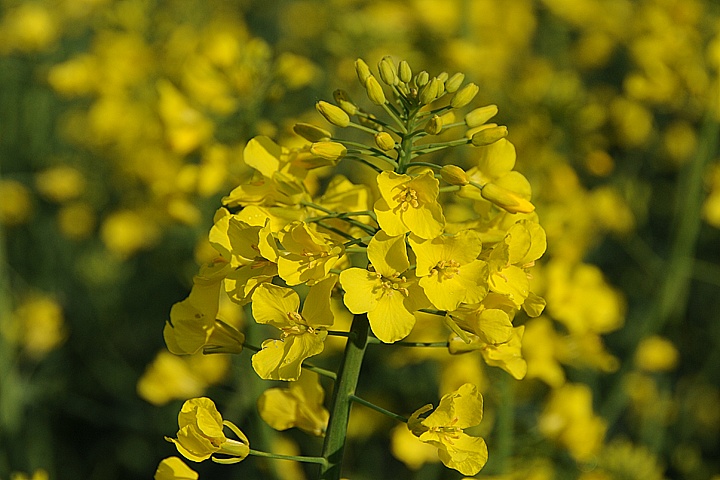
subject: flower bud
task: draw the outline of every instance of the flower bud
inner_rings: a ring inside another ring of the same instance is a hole
[[[440,173],[441,176],[444,181],[451,185],[462,186],[469,184],[469,177],[465,171],[461,168],[455,165],[446,165],[441,168]]]
[[[483,146],[492,144],[508,135],[508,131],[506,126],[495,126],[495,127],[483,129],[474,134],[471,141],[474,146]]]
[[[412,77],[412,71],[407,61],[404,60],[399,63],[398,73],[401,81],[407,83],[411,81]]]
[[[489,106],[480,107],[475,109],[468,113],[465,117],[465,122],[468,127],[473,128],[479,126],[483,124],[496,115],[498,111],[498,107],[495,105],[487,105]]]
[[[374,76],[370,75],[367,79],[365,85],[369,99],[376,105],[381,105],[385,104],[386,100],[384,92],[381,85]]]
[[[422,88],[419,93],[418,98],[420,103],[426,105],[432,103],[439,95],[442,82],[436,78],[434,78]]]
[[[359,110],[359,109],[350,98],[348,93],[344,90],[338,89],[333,92],[333,96],[336,103],[347,113],[351,116],[356,114]]]
[[[311,145],[310,150],[312,154],[328,160],[335,161],[344,156],[347,152],[346,146],[338,142],[326,141],[319,141],[321,142],[316,142]]]
[[[393,138],[389,133],[385,132],[379,132],[374,136],[375,143],[380,149],[384,151],[389,151],[395,148],[395,142]]]
[[[516,193],[490,182],[484,185],[481,191],[481,196],[494,204],[510,213],[530,213],[535,210],[534,205],[529,201],[523,198]]]
[[[448,80],[449,76],[449,74],[448,73],[443,71],[435,77],[437,78],[444,83],[445,82]]]
[[[399,83],[399,79],[397,73],[396,67],[390,56],[386,56],[378,63],[378,68],[380,76],[384,83],[390,86],[396,85]]]
[[[317,142],[323,140],[329,139],[331,137],[331,133],[326,130],[311,124],[305,123],[298,123],[293,126],[293,131],[298,135],[311,142]]]
[[[359,58],[355,62],[355,67],[358,78],[361,84],[364,85],[367,79],[371,74],[369,67],[363,59]]]
[[[458,72],[445,81],[445,88],[448,93],[455,93],[459,89],[461,85],[464,80],[465,76],[464,74]]]
[[[425,71],[420,71],[415,78],[415,82],[417,87],[420,88],[426,85],[429,81],[429,74]]]
[[[439,134],[442,130],[443,124],[441,117],[437,115],[433,115],[433,116],[427,123],[424,129],[425,132],[431,135],[435,135]]]
[[[450,104],[452,108],[461,108],[465,106],[471,102],[479,91],[479,87],[473,83],[469,83],[457,91],[451,101]]]
[[[347,127],[350,122],[349,116],[344,110],[337,106],[324,101],[320,101],[316,103],[316,110],[329,122],[334,125],[341,127]]]

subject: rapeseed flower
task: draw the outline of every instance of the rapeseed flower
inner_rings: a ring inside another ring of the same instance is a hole
[[[330,300],[331,292],[338,278],[332,275],[311,286],[300,314],[300,298],[294,290],[267,283],[259,285],[252,297],[252,312],[257,323],[273,325],[282,331],[282,339],[270,339],[263,342],[261,351],[253,355],[252,364],[258,375],[264,379],[292,381],[299,379],[302,362],[307,358],[321,353],[324,348],[324,341],[327,336],[327,328],[332,326],[334,318],[330,308]]]
[[[481,421],[483,416],[483,398],[474,385],[468,383],[463,385],[457,390],[443,396],[437,409],[422,420],[419,416],[432,410],[432,405],[428,404],[414,412],[408,421],[408,428],[424,443],[428,443],[438,448],[438,454],[443,464],[458,471],[464,475],[475,475],[483,468],[488,458],[488,450],[484,439],[464,434],[464,429],[478,425]]]

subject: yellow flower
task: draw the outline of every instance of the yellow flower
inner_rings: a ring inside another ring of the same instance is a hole
[[[455,469],[464,475],[476,475],[483,467],[487,461],[488,455],[487,445],[482,438],[467,435],[463,430],[477,425],[481,422],[483,415],[483,399],[476,386],[466,383],[456,391],[443,396],[437,409],[427,417],[420,419],[420,415],[432,411],[432,405],[426,405],[413,413],[408,421],[408,427],[422,442],[431,444],[438,448],[438,455],[445,466]]]
[[[165,437],[167,441],[174,443],[179,452],[186,458],[195,462],[201,462],[209,458],[218,463],[236,463],[242,461],[249,453],[249,442],[246,436],[232,423],[223,419],[212,400],[206,397],[189,399],[184,403],[178,416],[179,429],[176,439]],[[228,427],[237,435],[240,440],[228,439],[223,432],[224,425]],[[227,455],[232,458],[218,458],[213,455],[217,453]]]
[[[409,267],[408,259],[404,235],[390,236],[381,229],[368,244],[367,255],[375,271],[357,268],[350,268],[340,273],[340,281],[345,291],[344,303],[353,314],[367,313],[371,329],[378,339],[386,343],[392,343],[406,337],[415,325],[415,316],[412,314],[428,302],[415,280],[402,275]]]
[[[170,314],[170,319],[166,324],[162,333],[169,351],[178,355],[194,354],[202,349],[206,353],[240,353],[244,340],[244,335],[228,324],[216,318],[219,306],[219,297],[222,278],[207,279],[203,277],[202,273],[194,278],[194,284],[190,294],[186,299],[173,305]]]
[[[278,271],[281,278],[286,281],[288,285],[297,285],[303,283],[313,283],[325,278],[343,253],[342,246],[334,242],[326,235],[316,232],[303,222],[292,222],[279,233],[279,240],[284,249],[278,259]]]
[[[482,249],[479,233],[471,230],[463,230],[452,236],[441,236],[428,241],[411,234],[408,239],[413,250],[417,256],[417,265],[416,274],[420,277],[419,284],[433,305],[440,310],[452,311],[456,309],[460,303],[479,303],[487,294],[487,263],[477,258]]]
[[[163,459],[160,463],[154,475],[154,480],[196,480],[199,478],[198,473],[193,470],[189,467],[178,457],[173,456]]]
[[[538,223],[526,220],[522,220],[509,228],[504,240],[500,242],[493,248],[488,261],[490,269],[489,286],[492,291],[506,296],[520,307],[530,295],[529,286],[529,280],[525,269],[533,266],[535,262],[545,252],[547,244],[545,232]]]
[[[264,391],[258,400],[258,410],[261,418],[273,428],[280,431],[296,427],[312,435],[323,436],[327,427],[329,416],[329,411],[323,407],[324,391],[315,372],[304,371],[298,380],[290,384],[288,388],[272,388]]]
[[[402,175],[391,172],[382,172],[377,178],[381,198],[376,201],[374,208],[380,227],[392,236],[400,235],[411,232],[423,239],[430,239],[440,236],[443,232],[445,221],[441,206],[438,202],[439,188],[439,182],[431,171],[426,171],[416,176]]]
[[[642,339],[638,346],[635,355],[635,362],[640,369],[651,372],[670,371],[676,367],[679,355],[675,346],[668,340],[656,335]]]
[[[330,308],[330,300],[331,292],[337,280],[337,276],[329,276],[311,287],[303,305],[302,313],[299,313],[300,301],[298,294],[291,289],[264,283],[257,288],[252,298],[252,312],[257,323],[273,325],[282,331],[282,339],[267,339],[262,345],[262,350],[255,354],[252,359],[253,368],[261,378],[276,380],[297,380],[300,375],[302,362],[307,358],[321,353],[324,348],[324,341],[327,336],[327,328],[333,324],[333,315]]]
[[[543,435],[555,441],[568,450],[573,457],[579,461],[586,461],[598,453],[602,446],[607,426],[603,419],[594,415],[592,408],[592,393],[589,387],[583,384],[566,384],[552,392],[539,421],[539,428]]]
[[[236,215],[231,215],[222,208],[216,216],[216,221],[210,232],[209,239],[214,248],[218,251],[223,259],[235,269],[226,274],[224,283],[225,289],[230,298],[241,305],[249,302],[253,292],[259,284],[270,281],[279,273],[276,263],[278,255],[276,243],[267,219],[264,226],[253,226],[244,222]]]

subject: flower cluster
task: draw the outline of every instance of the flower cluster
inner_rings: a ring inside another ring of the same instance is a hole
[[[333,332],[332,297],[340,297],[350,313],[367,317],[372,335],[384,345],[402,341],[414,330],[417,314],[430,314],[447,327],[448,349],[451,354],[480,350],[488,365],[500,367],[519,379],[528,370],[520,352],[524,326],[513,327],[513,317],[521,309],[534,318],[542,312],[545,302],[530,290],[529,271],[546,249],[545,234],[534,212],[528,180],[514,169],[515,151],[505,127],[488,122],[497,112],[495,105],[477,108],[460,117],[459,111],[471,102],[479,90],[474,83],[464,83],[464,75],[413,73],[409,64],[384,57],[378,64],[379,81],[362,58],[354,62],[357,76],[372,103],[382,108],[389,119],[383,120],[359,107],[342,89],[334,92],[335,103],[317,102],[317,111],[333,126],[355,129],[366,141],[345,140],[320,127],[306,123],[297,124],[293,130],[309,143],[295,148],[282,147],[266,136],[249,140],[243,152],[244,163],[254,170],[254,176],[224,197],[209,236],[217,257],[199,270],[190,297],[174,306],[164,332],[169,351],[188,355],[198,351],[238,353],[245,340],[240,332],[215,319],[220,295],[225,294],[238,305],[250,305],[255,322],[276,327],[278,336],[264,340],[251,360],[255,372],[263,379],[297,382],[306,359],[323,353],[326,338]],[[479,423],[483,405],[477,389],[469,384],[456,395],[474,397],[476,406],[456,406],[451,397],[444,396],[438,411],[420,423],[416,414],[408,426],[424,441],[443,446],[440,457],[449,467],[476,474],[488,455],[482,439],[450,448],[457,429]],[[315,433],[324,431],[319,418],[307,417],[309,395],[296,395],[308,387],[291,387],[287,393],[270,389],[260,401],[262,416],[278,429],[295,425]],[[324,182],[325,190],[315,188],[318,170],[341,162],[354,162],[372,176],[371,187],[337,174]],[[436,163],[448,149],[465,145],[474,149],[475,163],[467,172],[457,165]],[[470,221],[457,222],[447,219],[443,207],[450,202],[469,212],[482,212]],[[276,406],[281,395],[302,402],[289,410]],[[444,410],[456,411],[441,429],[435,418]],[[480,454],[474,461],[465,458],[471,450]]]

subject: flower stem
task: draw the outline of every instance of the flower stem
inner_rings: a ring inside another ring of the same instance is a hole
[[[408,419],[407,418],[389,411],[370,402],[354,395],[351,395],[350,398],[353,402],[359,403],[363,405],[387,416],[401,422],[407,423]]]
[[[284,460],[289,460],[307,463],[314,463],[326,466],[328,461],[322,457],[299,456],[291,455],[285,455],[266,452],[250,449],[249,454],[254,456],[277,459]]]
[[[363,315],[355,315],[350,329],[351,335],[348,339],[345,349],[343,360],[333,394],[331,414],[323,448],[322,455],[327,460],[327,464],[322,465],[319,478],[323,480],[339,480],[341,476],[341,465],[346,440],[348,423],[351,404],[351,398],[355,392],[367,343],[369,326],[367,316]]]

